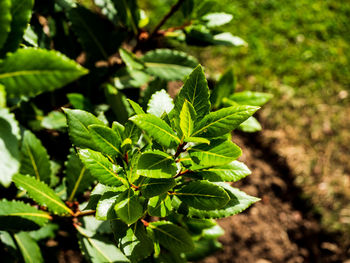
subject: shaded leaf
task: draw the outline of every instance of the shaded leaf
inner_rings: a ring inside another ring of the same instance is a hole
[[[7,37],[6,41],[2,49],[2,54],[5,54],[7,52],[12,52],[16,50],[19,46],[22,40],[23,36],[31,17],[34,0],[11,0],[12,4],[11,5],[11,14],[12,18],[11,25],[11,30]]]
[[[135,223],[138,219],[142,217],[143,213],[143,207],[139,201],[138,197],[134,195],[133,190],[129,189],[121,195],[118,199],[114,207],[114,209],[119,218],[127,224],[131,224]]]
[[[142,223],[138,221],[138,222],[134,224],[128,228],[124,237],[122,237],[119,243],[119,246],[125,255],[133,262],[138,262],[142,259],[146,258],[152,253],[153,249],[153,244],[152,240],[148,237],[145,229]]]
[[[20,172],[23,174],[28,174],[35,177],[38,180],[45,182],[46,184],[50,184],[51,170],[49,157],[45,147],[44,147],[39,139],[32,133],[28,130],[26,130],[23,135],[23,138],[21,150],[21,163]]]
[[[0,51],[3,46],[4,45],[10,31],[11,27],[12,16],[11,13],[11,0],[4,0],[0,1]]]
[[[94,61],[99,60],[108,60],[109,56],[117,51],[126,34],[120,31],[115,31],[113,24],[109,21],[101,16],[81,6],[77,6],[76,8],[72,8],[68,13],[68,17],[72,24],[72,28],[75,34],[77,35],[80,42],[84,49],[87,53],[88,58]]]
[[[148,206],[148,212],[150,216],[162,217],[166,217],[171,212],[172,208],[171,199],[169,195],[167,194],[161,194],[163,195],[155,196],[149,199]]]
[[[119,51],[121,57],[123,61],[126,65],[126,66],[132,70],[142,70],[144,67],[143,63],[132,53],[122,48],[120,48]]]
[[[78,195],[81,194],[89,188],[93,184],[94,179],[91,175],[86,169],[76,153],[72,149],[69,155],[68,154],[68,159],[66,163],[65,168],[67,191],[68,200],[71,201]]]
[[[146,72],[151,75],[164,79],[169,80],[182,80],[186,76],[192,72],[193,68],[195,68],[198,64],[197,60],[193,57],[183,52],[175,50],[165,49],[157,49],[148,52],[141,58],[144,63],[146,67]]]
[[[239,104],[244,105],[261,106],[268,102],[273,96],[272,94],[259,92],[245,91],[241,92],[239,92],[235,93],[231,96],[228,98],[238,103]]]
[[[232,94],[234,93],[235,89],[236,82],[233,70],[233,68],[229,68],[220,78],[218,82],[215,86],[211,94],[210,99],[212,106],[212,107],[217,108],[219,107],[221,103],[223,98],[227,98],[228,97]]]
[[[40,248],[36,241],[32,239],[28,233],[24,232],[20,232],[16,234],[14,234],[14,238],[22,254],[23,259],[25,263],[42,263],[45,261],[44,260],[41,254]]]
[[[160,221],[158,222],[154,222],[150,223],[148,227],[152,229],[154,233],[156,239],[162,246],[171,251],[176,252],[183,252],[190,251],[194,248],[193,242],[186,230],[170,222],[164,221]]]
[[[3,230],[31,230],[36,229],[46,224],[48,220],[52,219],[49,214],[29,205],[24,203],[20,201],[16,201],[0,200],[0,228]]]

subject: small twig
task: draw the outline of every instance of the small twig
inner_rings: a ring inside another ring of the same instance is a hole
[[[149,226],[149,222],[145,221],[147,220],[141,219],[141,221],[145,227],[148,227]]]
[[[166,22],[181,6],[185,0],[178,0],[178,1],[175,5],[174,4],[170,10],[163,18],[154,29],[150,35],[149,38],[150,39],[156,36],[158,32],[158,31]]]
[[[177,178],[183,175],[191,172],[191,171],[187,169],[183,171],[181,171],[175,176],[172,178]]]
[[[91,210],[87,211],[79,211],[77,212],[72,216],[77,217],[81,217],[91,215],[93,215],[97,212],[94,210]]]
[[[178,147],[174,156],[174,159],[176,159],[181,153],[185,151],[184,148],[185,147],[187,143],[185,141],[184,143],[180,143]]]

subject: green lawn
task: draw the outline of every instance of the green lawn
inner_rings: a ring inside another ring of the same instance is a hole
[[[312,198],[318,210],[324,215],[323,220],[326,225],[338,229],[350,228],[350,193],[349,189],[350,163],[350,1],[292,0],[257,0],[253,1],[225,0],[217,4],[217,10],[224,10],[234,15],[234,20],[225,28],[246,40],[250,46],[246,48],[216,48],[212,55],[202,53],[203,63],[209,60],[210,70],[214,72],[230,64],[234,65],[240,89],[249,89],[273,93],[275,97],[263,111],[262,116],[266,123],[267,135],[277,139],[280,153],[286,156],[298,176],[295,181],[305,189],[306,194]],[[223,58],[218,63],[217,57]]]

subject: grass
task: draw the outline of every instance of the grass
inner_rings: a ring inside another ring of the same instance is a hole
[[[245,39],[250,46],[246,48],[215,48],[212,54],[201,52],[202,61],[214,72],[233,64],[238,78],[239,88],[273,93],[275,97],[264,109],[262,115],[267,130],[266,135],[278,140],[278,151],[286,157],[297,175],[296,181],[304,190],[306,195],[310,197],[322,216],[325,226],[334,230],[349,230],[350,226],[350,179],[350,27],[350,1],[278,0],[241,1],[237,0],[219,1],[215,11],[223,10],[234,15],[234,19],[225,29]],[[223,58],[218,62],[217,57]]]

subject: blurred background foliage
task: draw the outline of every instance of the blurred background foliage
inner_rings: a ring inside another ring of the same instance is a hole
[[[341,230],[344,234],[350,230],[350,178],[350,57],[350,1],[323,0],[251,0],[247,1],[233,0],[223,0],[219,1],[205,1],[212,12],[223,11],[233,14],[233,20],[222,28],[244,39],[249,45],[236,48],[228,47],[216,47],[190,48],[183,46],[182,48],[200,58],[200,62],[206,66],[211,75],[222,73],[228,66],[233,65],[237,79],[237,89],[269,92],[274,94],[274,98],[262,111],[260,117],[264,125],[263,136],[269,141],[274,143],[276,151],[286,159],[294,174],[296,183],[302,188],[306,199],[311,200],[325,227],[331,230]],[[151,29],[176,0],[146,0],[138,2],[147,14],[153,14],[148,18]],[[167,22],[168,26],[177,25],[184,16],[179,12]],[[94,8],[90,0],[80,0],[84,5]]]

